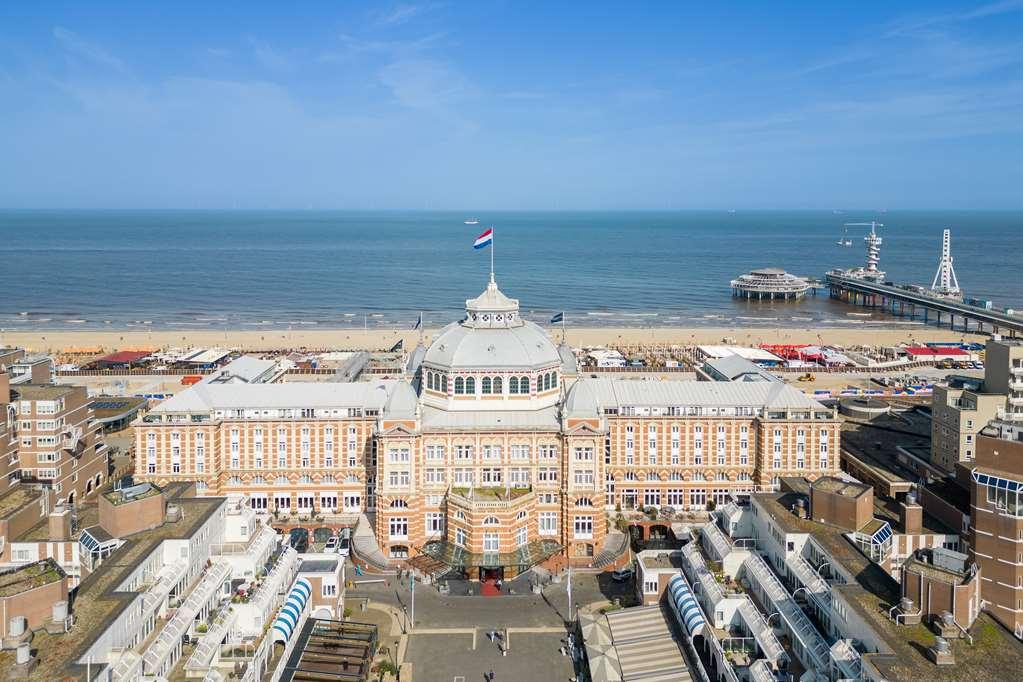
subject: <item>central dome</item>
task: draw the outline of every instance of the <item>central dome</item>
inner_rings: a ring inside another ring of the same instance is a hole
[[[492,276],[487,288],[480,296],[466,301],[466,317],[460,322],[450,324],[441,331],[426,353],[423,363],[438,369],[540,369],[561,364],[561,358],[555,345],[542,328],[520,318],[518,301],[502,294]]]

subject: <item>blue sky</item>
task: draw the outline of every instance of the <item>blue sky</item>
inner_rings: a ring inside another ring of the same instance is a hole
[[[497,208],[1022,208],[1023,194],[1023,0],[982,3],[745,2],[567,3],[533,2],[290,3],[95,2],[2,3],[0,23],[0,207],[476,209]]]

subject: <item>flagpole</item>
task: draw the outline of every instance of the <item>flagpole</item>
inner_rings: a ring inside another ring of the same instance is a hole
[[[492,233],[491,234],[491,260],[490,277],[491,281],[494,281],[494,253],[496,249],[496,242],[493,231],[493,226],[491,226]]]

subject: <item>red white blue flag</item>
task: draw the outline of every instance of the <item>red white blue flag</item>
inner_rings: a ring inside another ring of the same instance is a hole
[[[492,244],[493,240],[493,228],[488,228],[485,232],[478,236],[475,241],[473,247],[478,250],[486,247]]]

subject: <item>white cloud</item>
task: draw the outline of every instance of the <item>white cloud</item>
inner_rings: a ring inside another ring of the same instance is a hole
[[[67,53],[84,59],[97,65],[121,72],[126,72],[127,68],[124,62],[99,45],[89,42],[78,34],[61,26],[56,26],[53,30],[54,37]]]

